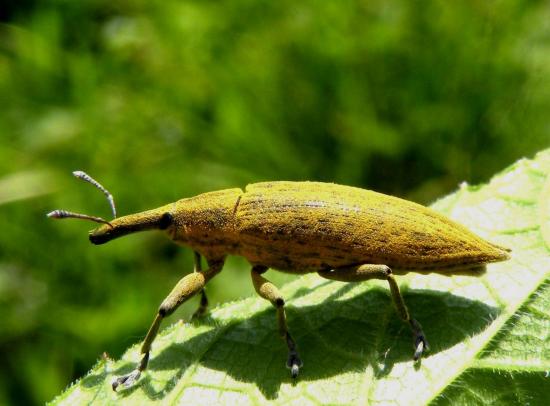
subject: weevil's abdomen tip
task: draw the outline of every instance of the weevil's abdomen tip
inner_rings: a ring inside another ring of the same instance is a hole
[[[512,250],[510,248],[490,242],[488,242],[488,247],[487,245],[485,249],[487,257],[487,263],[493,262],[497,262],[506,261],[511,259],[511,254]]]
[[[498,247],[497,249],[498,251],[497,252],[489,262],[499,262],[506,261],[511,259],[511,251],[510,249],[506,249],[502,247]]]
[[[497,245],[495,245],[495,249],[496,247],[499,251],[499,260],[501,261],[505,261],[511,259],[512,255],[511,256],[512,250],[512,249],[505,247]]]
[[[500,244],[491,243],[491,245],[495,248],[500,251],[504,251],[504,252],[508,253],[512,252],[512,249],[505,246],[499,245]]]

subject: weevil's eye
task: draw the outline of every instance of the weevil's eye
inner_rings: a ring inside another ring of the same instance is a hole
[[[165,212],[161,217],[159,221],[159,229],[163,230],[169,227],[173,222],[173,217],[171,213],[167,212]]]

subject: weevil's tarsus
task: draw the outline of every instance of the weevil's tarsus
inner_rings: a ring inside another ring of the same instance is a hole
[[[297,352],[296,348],[296,344],[288,332],[286,334],[286,339],[287,345],[289,349],[289,354],[286,366],[291,370],[291,376],[293,379],[297,378],[300,369],[303,365],[303,363]]]
[[[424,345],[424,341],[418,337],[417,337],[415,341],[416,341],[415,345],[415,349],[413,357],[413,360],[416,362],[420,360],[422,356],[425,349]]]
[[[115,392],[117,387],[122,385],[126,388],[132,386],[146,369],[148,364],[152,344],[159,330],[162,320],[171,314],[183,303],[192,297],[203,289],[205,284],[223,269],[224,259],[214,261],[208,261],[209,268],[202,272],[195,272],[188,275],[181,279],[161,304],[157,314],[142,344],[141,351],[142,357],[139,365],[135,370],[128,374],[117,378],[113,381],[112,387]]]
[[[91,184],[97,188],[104,193],[108,201],[112,211],[113,219],[117,217],[116,213],[116,209],[113,196],[110,192],[106,189],[98,182],[86,173],[82,171],[72,171],[73,175],[78,178],[83,180]]]
[[[277,311],[277,318],[279,334],[286,342],[288,348],[289,354],[286,366],[291,370],[291,378],[296,378],[303,364],[298,354],[296,345],[289,332],[287,327],[285,310],[284,308],[285,302],[277,287],[260,275],[267,271],[268,267],[256,265],[252,268],[251,275],[254,287],[257,293],[263,298],[271,302]]]
[[[419,322],[414,319],[410,319],[410,325],[413,332],[413,336],[415,352],[413,357],[414,361],[419,361],[424,353],[429,351],[429,345],[425,337],[425,335]]]
[[[76,213],[64,210],[55,210],[47,213],[47,217],[52,218],[58,219],[73,218],[87,220],[95,222],[100,223],[106,224],[112,228],[114,226],[110,222],[100,217],[86,215],[84,214]]]
[[[288,361],[291,362],[291,376],[294,380],[295,379],[297,378],[299,374],[299,370],[300,366],[299,367],[298,362],[301,363],[301,360],[293,358],[294,359]]]
[[[124,388],[128,388],[134,385],[134,384],[139,378],[142,372],[137,369],[128,374],[117,378],[115,378],[112,382],[112,387],[113,391],[117,390],[120,385]]]

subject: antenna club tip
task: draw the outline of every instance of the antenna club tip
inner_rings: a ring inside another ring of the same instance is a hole
[[[52,211],[46,214],[47,217],[50,218],[59,218],[59,211],[57,210],[53,210],[55,211]]]
[[[71,173],[76,177],[82,177],[82,175],[86,175],[84,174],[86,173],[80,170],[76,170]]]

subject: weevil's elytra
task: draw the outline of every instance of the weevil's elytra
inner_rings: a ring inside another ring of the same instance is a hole
[[[177,243],[192,248],[195,253],[195,271],[181,279],[162,303],[142,346],[142,359],[135,371],[114,381],[113,388],[132,385],[147,366],[152,343],[163,319],[192,296],[201,291],[201,313],[205,312],[207,301],[203,288],[208,281],[221,271],[227,254],[244,256],[252,265],[251,275],[254,287],[259,295],[273,304],[276,310],[279,333],[286,343],[289,353],[287,363],[293,377],[297,376],[302,363],[296,345],[287,328],[283,298],[276,287],[261,275],[269,268],[300,274],[314,272],[327,279],[350,282],[382,279],[388,282],[395,307],[400,318],[410,325],[413,335],[415,360],[420,358],[429,347],[420,324],[410,316],[393,275],[409,272],[480,276],[485,270],[485,264],[509,259],[509,250],[484,240],[462,226],[424,206],[384,194],[352,187],[316,182],[266,182],[248,185],[244,190],[236,188],[207,193],[177,201],[159,208],[106,221],[100,218],[63,211],[53,211],[49,216],[57,218],[75,217],[106,223],[90,233],[90,242],[100,244],[130,233],[153,229],[162,229]],[[208,269],[202,270],[200,264],[201,255],[207,259]]]

